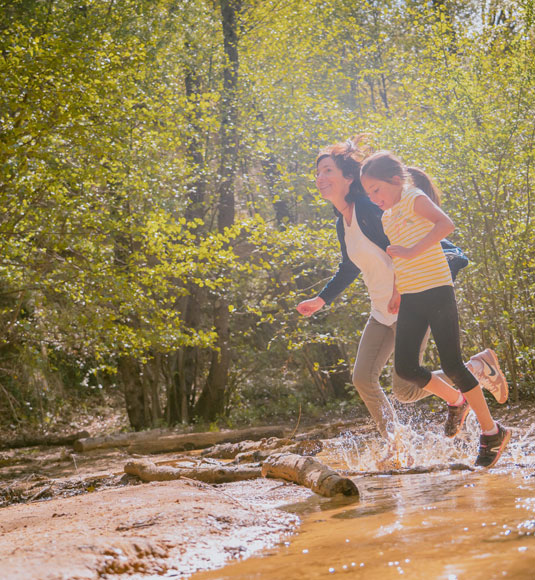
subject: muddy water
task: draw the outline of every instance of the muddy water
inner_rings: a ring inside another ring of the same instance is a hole
[[[394,475],[369,475],[382,466],[385,454],[397,465],[428,466],[461,463],[472,465],[477,449],[477,425],[471,415],[462,435],[453,441],[444,439],[439,432],[426,426],[400,425],[401,440],[388,445],[374,439],[364,440],[349,434],[333,442],[320,459],[351,476],[361,493],[359,500],[313,498],[307,502],[285,507],[302,515],[303,523],[297,534],[287,538],[278,548],[248,560],[229,565],[220,570],[193,576],[193,580],[257,579],[262,580],[293,580],[344,576],[369,580],[387,580],[395,578],[456,580],[521,579],[535,579],[535,440],[530,426],[515,430],[512,443],[497,467],[490,470],[441,470],[433,473]]]

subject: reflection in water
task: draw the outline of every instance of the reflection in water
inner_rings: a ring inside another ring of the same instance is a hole
[[[193,580],[257,579],[262,580],[294,580],[343,576],[373,580],[388,580],[393,578],[461,580],[483,580],[499,578],[522,579],[535,578],[535,444],[531,425],[528,431],[516,430],[511,445],[496,468],[460,471],[445,470],[434,473],[395,475],[362,475],[378,469],[378,463],[389,449],[382,441],[348,434],[339,438],[319,458],[339,470],[349,470],[361,493],[360,499],[315,497],[304,504],[285,507],[302,515],[304,522],[297,535],[287,538],[280,547],[261,556],[226,566],[221,570],[194,575]],[[441,436],[439,428],[406,425],[399,428],[394,439],[401,436],[397,461],[404,465],[431,465],[459,462],[472,466],[477,450],[478,428],[472,413],[460,438],[452,441]]]

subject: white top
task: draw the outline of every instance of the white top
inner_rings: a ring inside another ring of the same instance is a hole
[[[389,327],[397,321],[397,314],[390,314],[387,309],[388,303],[392,295],[394,279],[394,267],[391,259],[388,254],[366,237],[360,228],[354,209],[350,227],[344,220],[345,242],[348,256],[355,265],[360,269],[371,300],[371,315],[379,322]]]

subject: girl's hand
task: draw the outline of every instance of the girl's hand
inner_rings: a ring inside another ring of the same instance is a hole
[[[320,297],[318,297],[300,302],[297,306],[297,309],[299,313],[305,316],[310,316],[319,310],[325,305],[325,301]]]
[[[387,306],[387,309],[389,313],[393,314],[397,314],[399,311],[401,296],[397,290],[394,290],[393,294]]]
[[[391,245],[386,248],[387,254],[391,257],[397,257],[405,259],[409,259],[415,256],[412,248],[409,248],[397,245]]]

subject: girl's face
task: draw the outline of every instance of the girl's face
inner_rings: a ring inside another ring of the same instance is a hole
[[[321,159],[317,165],[316,176],[316,184],[323,198],[333,203],[340,200],[343,200],[349,191],[353,178],[346,178],[330,156]]]
[[[391,208],[400,201],[403,187],[402,179],[398,176],[394,176],[392,179],[392,183],[380,180],[371,176],[363,175],[361,178],[361,184],[373,203],[379,206],[384,211]]]

